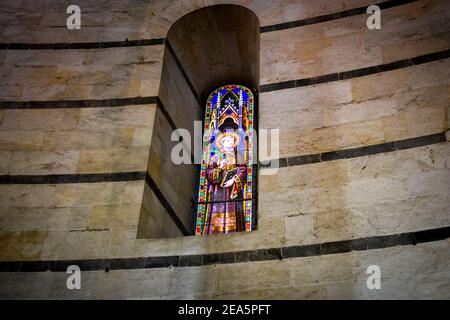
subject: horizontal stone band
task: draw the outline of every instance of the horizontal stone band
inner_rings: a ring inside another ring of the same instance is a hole
[[[113,48],[128,47],[145,46],[162,45],[167,40],[164,38],[154,38],[152,39],[130,40],[97,42],[75,43],[0,43],[0,50],[59,50],[82,49],[96,49]],[[365,6],[320,16],[319,16],[277,24],[260,27],[260,33],[270,32],[309,25],[320,23],[362,14],[366,14],[367,6]],[[391,0],[378,3],[375,3],[382,9],[386,9],[403,5],[414,2],[419,0]]]
[[[99,42],[75,43],[0,43],[0,50],[57,50],[80,49],[97,49],[110,48],[125,47],[148,46],[160,45],[164,44],[165,38],[157,38],[151,39],[117,41]]]
[[[181,267],[202,266],[206,265],[238,263],[257,261],[280,260],[290,258],[308,257],[315,256],[385,248],[397,246],[414,245],[422,243],[444,240],[450,238],[450,226],[445,227],[397,234],[370,237],[347,240],[306,245],[252,250],[246,251],[228,252],[208,254],[128,258],[77,260],[33,261],[6,261],[0,262],[0,272],[65,272],[70,265],[78,265],[82,271],[91,271],[102,270],[107,272],[111,270],[141,269],[150,268]]]
[[[315,77],[292,80],[277,83],[267,84],[260,86],[260,91],[261,93],[281,90],[320,84],[336,81],[350,79],[375,74],[383,72],[390,71],[422,64],[424,63],[437,61],[450,58],[450,50],[445,50],[415,57],[412,58],[400,60],[389,63],[347,71],[323,75]]]
[[[287,29],[300,27],[334,20],[357,15],[366,14],[368,5],[363,7],[361,7],[347,10],[326,15],[318,16],[310,18],[277,24],[266,26],[260,27],[260,32],[263,33],[277,31]],[[419,0],[393,0],[389,1],[381,2],[379,3],[375,3],[381,10],[407,4],[414,2]]]
[[[432,53],[381,65],[358,69],[315,77],[292,80],[276,83],[268,84],[260,86],[260,93],[275,91],[320,84],[370,75],[393,70],[399,69],[450,58],[450,50],[444,50],[438,52]],[[18,101],[0,100],[0,109],[39,109],[74,108],[89,108],[112,107],[117,107],[131,105],[153,104],[159,102],[159,98],[154,95],[149,97],[142,97],[122,98],[98,100],[70,100],[48,101]]]
[[[0,100],[0,110],[3,109],[60,109],[83,108],[94,108],[115,107],[119,107],[133,105],[156,104],[159,100],[157,96],[150,96],[148,97],[118,98],[116,99],[90,100],[67,100],[45,101],[14,101]]]
[[[40,175],[0,175],[0,184],[57,184],[80,183],[112,182],[135,181],[140,181],[145,179],[145,172],[141,172],[128,172],[106,173],[80,174],[62,174]]]
[[[446,136],[444,132],[434,134],[373,145],[356,148],[339,150],[317,154],[297,156],[279,159],[278,167],[284,167],[309,164],[313,163],[366,156],[370,155],[390,152],[446,142]],[[119,172],[115,173],[74,174],[33,175],[0,175],[0,184],[53,184],[76,183],[110,182],[127,181],[137,181],[146,179],[146,172]],[[260,163],[260,168],[270,168],[270,163]],[[148,181],[152,181],[148,175]]]
[[[443,132],[434,134],[395,141],[378,144],[359,147],[355,148],[345,149],[315,154],[297,156],[282,158],[278,159],[278,167],[284,167],[302,165],[335,160],[353,158],[401,150],[414,148],[429,145],[446,142],[446,134]],[[271,164],[266,162],[260,164],[262,169],[271,167]]]

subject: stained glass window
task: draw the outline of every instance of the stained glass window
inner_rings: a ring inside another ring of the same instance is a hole
[[[196,228],[195,234],[200,235],[246,231],[251,231],[254,223],[254,205],[253,201],[255,173],[253,167],[253,153],[254,97],[252,91],[242,85],[225,85],[212,92],[207,100],[204,124],[203,145],[203,156],[201,166],[198,193]]]

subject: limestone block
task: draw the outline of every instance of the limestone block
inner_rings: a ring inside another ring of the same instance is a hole
[[[421,173],[409,176],[406,182],[406,185],[409,191],[416,196],[423,196],[428,195],[443,196],[448,195],[449,187],[448,180],[450,173],[448,170],[437,170],[430,173]]]
[[[148,127],[153,124],[156,107],[155,105],[130,105],[132,106],[107,108],[88,108],[80,110],[80,124],[79,128],[83,130],[108,129],[128,127]]]
[[[99,284],[99,280],[103,271],[86,271],[81,269],[81,283],[80,281],[81,288],[80,290],[76,289],[70,291],[67,287],[67,281],[69,274],[62,272],[54,272],[50,273],[51,279],[50,291],[48,297],[50,299],[55,299],[62,300],[60,299],[77,300],[92,300],[97,298],[97,291]]]
[[[0,224],[3,231],[45,231],[78,230],[86,229],[88,225],[88,221],[90,210],[87,208],[5,208],[0,211]]]
[[[198,293],[205,294],[212,294],[216,292],[216,280],[219,276],[218,273],[217,266],[206,266],[202,267],[174,268],[170,273],[169,291],[168,294],[174,296],[179,296],[181,297]]]
[[[417,284],[416,289],[417,295],[419,299],[428,299],[447,300],[450,298],[450,294],[448,289],[450,284],[450,276],[447,270],[442,272],[439,272],[420,275],[417,276]]]
[[[65,96],[65,91],[67,90],[67,86],[65,84],[47,85],[43,85],[40,83],[33,83],[23,87],[22,92],[20,99],[16,99],[14,100],[29,101],[36,101],[59,100],[63,100]]]
[[[295,287],[305,285],[325,283],[339,281],[355,280],[354,265],[355,253],[352,252],[333,255],[329,255],[309,257],[289,259],[285,262],[287,266],[286,268],[290,270],[290,284]]]
[[[0,151],[0,173],[1,175],[5,175],[9,173],[10,171],[10,165],[11,161],[12,153],[7,151]]]
[[[351,280],[346,280],[348,281],[339,281],[335,282],[327,283],[326,288],[326,299],[333,300],[345,300],[358,299],[358,296],[354,287],[355,286],[355,282]]]
[[[429,150],[430,152],[429,156],[433,165],[433,168],[438,169],[442,169],[449,168],[450,166],[450,156],[449,158],[450,152],[450,145],[448,142],[444,142],[433,147],[430,146]]]
[[[138,234],[138,238],[157,238],[164,237],[181,236],[182,233],[154,193],[149,187],[147,183],[144,188],[144,192],[140,217]],[[188,229],[188,226],[184,227]]]
[[[38,76],[33,74],[34,68],[33,71],[29,71],[29,80],[25,71],[21,71],[18,75],[13,74],[11,79],[5,82],[5,92],[6,96],[2,96],[2,98],[7,99],[8,91],[14,90],[14,88],[21,87],[20,95],[10,96],[8,100],[26,101],[35,100],[39,100],[43,101],[48,100],[58,100],[63,98],[65,89],[66,91],[66,85],[56,80],[53,81],[49,80],[50,74],[54,74],[54,70],[50,72],[44,71],[40,82]],[[25,80],[20,81],[15,79],[14,77],[18,77],[22,74]],[[27,70],[31,68],[23,68]],[[38,69],[44,68],[39,67]],[[36,71],[40,72],[41,70]]]
[[[87,225],[89,229],[128,229],[137,228],[140,210],[141,205],[115,205],[113,206],[103,206],[95,207],[91,208],[89,216]]]
[[[344,296],[348,299],[383,300],[418,299],[416,292],[417,284],[413,275],[408,275],[408,277],[403,277],[394,279],[390,278],[381,278],[381,290],[368,290],[366,282],[368,274],[365,277],[353,282],[346,282],[345,284],[337,283],[330,285],[330,294],[329,299],[335,299],[332,297],[337,295],[342,300]],[[341,286],[345,286],[342,291]]]
[[[194,133],[194,120],[201,121],[201,111],[207,106],[199,106],[179,67],[170,51],[165,51],[164,60],[163,71],[161,75],[161,85],[158,94],[167,112],[177,128],[187,129],[193,136]],[[192,74],[188,76],[192,78]],[[183,108],[179,108],[182,104]],[[178,56],[181,53],[177,52]],[[189,80],[194,81],[194,79]]]
[[[300,190],[315,187],[322,187],[342,185],[346,184],[348,181],[348,173],[347,162],[344,160],[340,160],[336,161],[316,163],[307,165],[293,166],[279,169],[278,174],[267,176],[261,175],[259,183],[260,191],[263,192],[276,192],[280,190],[279,188],[283,186],[288,186],[296,190]]]
[[[217,275],[217,290],[218,294],[236,293],[237,292],[261,289],[269,290],[273,288],[285,288],[289,286],[290,281],[289,277],[290,271],[287,263],[283,261],[266,261],[262,262],[241,263],[225,265],[216,265]]]
[[[276,217],[259,215],[258,220],[257,229],[250,232],[240,232],[227,234],[203,236],[198,236],[182,237],[169,239],[168,246],[169,253],[177,254],[188,254],[209,253],[227,252],[236,251],[260,249],[264,249],[281,246],[285,243],[284,234],[284,224],[283,217]]]
[[[47,174],[68,174],[75,173],[79,157],[79,152],[74,150],[72,151],[59,152],[47,151],[18,151],[14,152],[11,159],[10,174],[20,175]]]
[[[143,199],[143,204],[140,212],[139,223],[137,231],[135,238],[139,239],[150,238],[154,238],[158,239],[164,237],[174,236],[177,235],[181,236],[182,234],[171,220],[169,220],[169,216],[165,216],[164,214],[167,213],[163,207],[158,205],[158,203],[153,199],[149,206],[144,204],[151,201],[146,199],[151,197],[144,192]],[[152,210],[147,207],[154,205],[158,210]],[[166,222],[166,225],[164,229],[164,222]]]
[[[439,85],[434,86],[415,88],[411,91],[408,87],[406,90],[400,90],[392,96],[396,103],[398,112],[409,110],[420,110],[424,109],[428,110],[432,110],[441,108],[447,104],[448,98],[447,87],[449,86],[446,84],[441,85],[437,84]]]
[[[59,184],[55,186],[55,194],[51,199],[55,202],[57,207],[87,207],[103,205],[126,204],[141,204],[144,185],[144,181],[130,181],[128,182],[111,182],[89,183],[67,184]]]
[[[406,82],[406,73],[405,69],[399,69],[383,73],[380,73],[363,77],[354,78],[350,80],[352,88],[352,93],[354,100],[358,101],[362,101],[369,100],[381,97],[386,95],[393,94],[401,88],[401,85]],[[421,66],[415,67],[417,68]]]
[[[148,269],[126,270],[113,270],[107,273],[102,273],[99,280],[99,284],[97,292],[97,299],[129,299],[153,297],[159,297],[167,295],[169,285],[170,269],[166,268],[161,268],[159,269]]]
[[[327,74],[352,70],[371,66],[383,64],[382,58],[381,49],[379,46],[372,46],[368,44],[365,38],[371,36],[367,34],[371,31],[367,30],[365,32],[333,37],[331,45],[319,49],[320,55],[322,59],[322,74]],[[365,24],[366,17],[360,14],[359,19],[359,23],[364,26]],[[321,75],[319,74],[311,74],[314,76]],[[347,54],[351,51],[351,55]]]
[[[0,149],[3,150],[17,151],[32,150],[39,150],[43,144],[45,133],[38,131],[0,131]]]
[[[148,89],[153,88],[153,90],[149,92],[148,96],[157,96],[159,87],[158,85],[160,81],[162,68],[162,55],[156,59],[152,61],[145,61],[145,57],[139,57],[139,61],[133,62],[131,63],[132,67],[131,79],[135,80],[144,81],[149,81],[151,82],[156,86],[148,87]]]
[[[165,162],[163,167],[164,175],[159,186],[175,211],[185,226],[189,229],[192,227],[195,214],[192,207],[191,200],[194,196],[194,182],[196,177],[194,177],[195,170],[192,165],[178,165],[169,164],[170,160]]]
[[[32,208],[43,207],[56,207],[56,201],[55,197],[56,187],[55,185],[8,185],[0,185],[0,210],[8,210],[5,208],[18,207],[28,207]]]
[[[11,84],[13,85],[9,85],[2,87],[2,91],[0,94],[0,98],[3,100],[10,100],[15,101],[20,100],[23,88],[20,84]]]
[[[352,88],[353,97],[355,101],[361,101],[373,99],[379,97],[391,95],[397,92],[410,88],[414,89],[427,88],[445,85],[448,85],[449,80],[449,62],[445,59],[438,61],[419,65],[402,69],[395,70],[362,77],[354,78],[350,80]]]
[[[273,128],[284,128],[288,127],[303,128],[310,128],[321,127],[323,124],[322,113],[323,107],[336,103],[350,101],[351,97],[350,87],[348,81],[335,86],[330,84],[301,88],[290,89],[279,91],[262,93],[260,97],[260,102],[259,106],[260,114],[260,129]],[[323,90],[328,90],[328,95],[323,94]]]
[[[98,67],[102,67],[127,66],[127,65],[134,66],[142,66],[158,64],[162,58],[164,49],[164,45],[157,45],[153,46],[130,47],[114,48],[107,48],[100,50],[86,50],[82,51],[83,63],[85,65],[94,65]]]
[[[321,59],[317,59],[321,48],[331,44],[327,40],[322,38],[323,32],[323,28],[320,24],[315,24],[298,28],[294,28],[261,34],[260,52],[261,70],[260,84],[266,84],[308,77],[322,72]]]
[[[355,261],[355,268],[358,278],[367,278],[366,270],[369,265],[379,265],[382,277],[393,279],[397,278],[408,277],[410,275],[431,274],[429,273],[448,271],[449,259],[448,245],[443,241],[437,241],[431,243],[421,244],[414,246],[401,246],[389,248],[371,250],[358,252]]]
[[[51,291],[51,285],[54,278],[54,274],[47,272],[33,272],[31,273],[0,273],[0,283],[2,284],[0,287],[0,298],[5,300],[20,299],[48,299]]]
[[[285,242],[283,233],[284,227],[282,217],[262,217],[258,222],[257,230],[249,232],[241,232],[226,234],[203,236],[199,236],[177,237],[168,239],[168,251],[170,255],[180,255],[206,253],[214,253],[238,251],[260,249],[264,249],[282,246]]]
[[[410,137],[416,137],[423,136],[435,133],[439,133],[444,131],[443,120],[445,117],[445,109],[441,106],[438,108],[427,110],[407,111],[392,117],[383,119],[384,134],[387,141],[392,141],[406,139]],[[410,123],[420,123],[420,126],[411,126]]]
[[[140,87],[139,88],[139,92],[138,96],[148,97],[149,96],[157,96],[159,91],[160,81],[157,77],[156,79],[149,79],[141,80],[139,83]]]
[[[107,258],[110,246],[112,231],[106,229],[102,230],[84,230],[62,231],[49,231],[42,248],[41,259],[44,260],[53,260],[102,259]]]
[[[154,256],[161,256],[172,255],[168,251],[168,241],[171,241],[176,238],[139,239],[137,239],[137,231],[135,227],[130,229],[114,229],[111,244],[110,257],[115,258],[131,257]]]
[[[307,277],[306,281],[327,281],[327,299],[381,299],[416,298],[420,287],[426,288],[421,279],[428,277],[423,275],[434,275],[440,272],[445,265],[441,264],[438,269],[431,267],[437,262],[433,257],[437,251],[442,252],[446,251],[447,258],[443,257],[442,261],[448,260],[448,245],[443,241],[422,245],[397,247],[317,257],[293,259],[291,263],[298,267],[298,271],[294,272],[294,280],[301,276]],[[366,281],[368,276],[366,272],[368,265],[379,265],[381,272],[381,290],[367,290]],[[440,279],[429,286],[432,291],[435,287],[437,292],[442,292],[443,284],[448,282],[445,276],[440,274]],[[327,266],[334,266],[327,270],[315,270],[316,274],[307,274],[307,270],[313,269],[308,264],[318,267]],[[312,260],[322,260],[322,263],[312,263]],[[420,295],[424,296],[424,289]]]
[[[446,256],[444,259],[448,260],[448,245],[441,241],[415,246],[401,247],[361,252],[358,263],[360,266],[358,269],[361,274],[357,276],[356,290],[358,296],[367,299],[380,299],[417,298],[424,297],[424,293],[428,290],[436,290],[436,292],[443,292],[442,287],[448,284],[448,280],[447,271],[438,271],[443,267],[448,269],[448,262],[443,266],[436,268],[436,260],[434,257],[438,251],[446,251]],[[364,274],[366,267],[371,264],[379,265],[381,272],[381,290],[367,290],[365,283],[368,274]],[[427,284],[425,279],[432,279],[431,283]],[[440,281],[434,281],[437,275]]]
[[[20,231],[16,232],[0,231],[0,257],[1,261],[33,260],[38,260],[41,258],[45,242],[48,236],[48,231]]]
[[[382,47],[383,62],[386,63],[398,60],[405,58],[419,56],[449,49],[450,44],[449,40],[449,32],[436,33],[436,31],[431,35],[426,35],[420,38],[416,37],[412,39],[402,40],[400,44],[399,43],[387,44]],[[399,30],[395,34],[395,38],[399,36]],[[386,43],[387,36],[383,39]],[[401,45],[401,50],[398,49]]]
[[[196,236],[181,236],[179,237],[171,237],[167,239],[166,248],[169,255],[191,255],[209,252],[216,252],[229,251],[230,249],[226,250],[219,246],[220,245],[215,246],[215,240],[210,237]],[[228,235],[225,235],[227,241],[229,244],[229,239]],[[222,237],[222,242],[224,239]]]
[[[276,192],[265,193],[264,196],[259,197],[259,211],[261,215],[283,214],[284,215],[295,215],[300,213],[307,214],[314,212],[331,210],[337,208],[341,208],[345,206],[345,190],[340,187],[329,187],[327,188],[308,188],[301,191],[290,188],[283,188]]]
[[[383,125],[383,120],[376,120],[372,121],[345,124],[343,125],[310,130],[280,129],[280,157],[286,157],[300,155],[313,154],[374,144],[384,142]]]
[[[344,209],[318,213],[314,215],[314,239],[308,243],[310,243],[338,241],[346,239],[363,238],[369,236],[375,236],[381,233],[383,234],[390,233],[385,230],[380,231],[380,220],[384,217],[380,217],[380,212],[383,208],[383,206],[361,206],[359,207],[351,207],[351,209]],[[301,242],[306,241],[299,237],[298,236],[296,240]],[[401,229],[400,233],[406,229]]]
[[[257,226],[255,231],[259,231],[257,233],[261,235],[266,234],[270,237],[275,237],[279,235],[282,235],[286,226],[285,225],[285,221],[284,217],[278,216],[266,216],[259,214],[257,218]]]
[[[323,121],[324,123],[324,127],[350,123],[355,123],[374,120],[394,115],[397,111],[397,105],[395,101],[391,99],[379,99],[352,104],[347,104],[329,107],[323,109]]]
[[[413,172],[427,172],[433,170],[443,170],[448,169],[447,162],[450,146],[448,143],[442,143],[409,149],[383,154],[379,154],[355,158],[351,159],[347,161],[350,180],[360,180],[371,179],[384,176],[400,176],[407,177]]]
[[[120,149],[116,148],[112,149],[105,149],[83,150],[80,152],[79,161],[77,167],[77,173],[118,172],[122,172],[145,171],[148,157],[148,147],[133,147],[126,149]]]
[[[344,203],[351,203],[355,205],[359,205],[373,203],[376,201],[391,201],[397,199],[407,199],[411,196],[407,187],[401,178],[391,177],[393,178],[380,178],[375,181],[377,182],[365,180],[352,182],[348,186],[344,187],[345,193]]]
[[[19,84],[23,86],[24,84],[24,79],[26,79],[26,85],[37,84],[45,85],[56,84],[61,84],[65,81],[55,80],[57,81],[51,81],[53,80],[58,67],[54,65],[48,66],[43,66],[42,65],[29,67],[30,66],[14,66],[10,74],[6,80],[5,87],[11,85]]]
[[[294,243],[296,244],[303,243],[315,243],[315,236],[314,217],[310,216],[296,215],[298,216],[289,216],[285,217],[285,237],[287,241],[287,245]]]
[[[401,231],[409,230],[413,231],[420,227],[422,229],[430,229],[449,224],[450,220],[445,208],[448,208],[448,199],[442,196],[436,197],[431,197],[412,199],[406,203],[402,202],[403,206],[399,205],[400,209],[396,208],[394,210],[394,205],[387,206],[386,210],[380,212],[380,230],[384,233],[397,233]],[[389,215],[386,213],[393,210],[404,212],[404,214],[398,215],[397,219],[392,218],[393,214]]]
[[[68,150],[100,149],[123,148],[127,148],[131,146],[135,134],[134,129],[130,127],[131,128],[125,128],[103,129],[85,131],[87,130],[54,131],[45,133],[45,136],[43,140],[41,150],[47,150],[63,151]],[[145,129],[136,129],[139,130],[147,130]]]
[[[4,118],[0,125],[0,131],[15,131],[13,130],[21,131],[44,131],[67,130],[72,130],[78,127],[78,122],[80,111],[79,109],[12,109],[10,110],[4,110]]]
[[[124,98],[131,98],[139,96],[140,84],[140,80],[132,80],[125,82],[118,81],[105,79],[104,82],[106,83],[99,82],[96,84],[91,84],[80,82],[83,84],[72,84],[68,85],[63,95],[64,100],[91,99],[105,99],[103,100],[111,99],[111,97]],[[112,82],[114,84],[107,84]],[[105,78],[107,77],[105,74]]]
[[[76,100],[83,99],[88,100],[101,99],[99,96],[95,96],[94,89],[95,85],[77,84],[71,84],[70,86],[66,86],[65,90],[64,91],[60,100]],[[95,86],[98,87],[96,88],[101,87],[105,90],[105,86]],[[112,97],[104,97],[103,99],[109,99]],[[108,90],[111,91],[111,89]]]
[[[131,145],[133,147],[141,147],[145,146],[150,147],[150,145],[152,138],[153,128],[137,128],[133,130],[133,133]]]
[[[87,50],[10,50],[6,51],[4,63],[8,65],[21,66],[26,66],[31,67],[63,65],[72,66],[82,66],[86,57],[92,54]]]
[[[251,300],[255,299],[282,300],[321,300],[326,298],[327,294],[327,287],[324,285],[303,285],[297,287],[279,288],[281,289],[275,288],[269,290],[265,289],[261,290],[252,290],[243,292],[220,295],[213,296],[214,299],[235,300]],[[196,296],[196,299],[205,299],[202,295],[200,296]]]

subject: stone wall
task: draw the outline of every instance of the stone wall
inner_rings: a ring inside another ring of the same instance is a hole
[[[65,28],[66,8],[59,1],[3,1],[0,5],[0,268],[0,298],[328,298],[450,298],[449,239],[450,151],[449,147],[450,71],[450,6],[446,0],[417,0],[382,9],[382,30],[366,30],[366,14],[347,15],[348,10],[365,6],[374,1],[225,1],[247,7],[257,15],[261,27],[260,60],[259,128],[280,128],[280,152],[282,166],[276,175],[258,175],[258,231],[206,237],[181,236],[155,239],[138,238],[138,225],[144,209],[144,224],[164,232],[162,225],[177,231],[159,199],[144,178],[147,171],[173,208],[180,208],[189,195],[175,189],[177,181],[169,180],[159,159],[166,154],[162,137],[172,129],[162,111],[179,120],[178,101],[169,102],[177,89],[192,105],[196,102],[186,87],[163,86],[162,71],[167,49],[163,42],[114,44],[107,42],[165,38],[170,27],[180,18],[193,10],[224,1],[164,1],[149,4],[145,1],[79,1],[83,14],[81,31],[70,31]],[[82,268],[82,290],[67,290],[64,266],[73,260]],[[381,266],[382,290],[367,290],[365,269],[372,264]],[[283,251],[293,247],[307,252],[288,256]],[[73,48],[63,49],[50,43],[74,43]],[[214,263],[205,260],[216,252]],[[170,77],[181,78],[175,68]],[[150,220],[167,221],[158,225]],[[324,248],[338,248],[328,253]]]

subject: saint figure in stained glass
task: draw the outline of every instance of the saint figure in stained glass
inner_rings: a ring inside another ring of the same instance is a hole
[[[252,214],[252,187],[253,95],[251,91],[243,86],[233,85],[228,85],[215,90],[208,99],[204,126],[203,155],[200,179],[197,214],[196,235],[206,234],[225,233],[251,230]]]
[[[243,180],[245,183],[246,173],[246,165],[237,163],[237,151],[236,147],[239,142],[239,136],[235,134],[233,128],[225,128],[223,133],[217,137],[216,145],[220,148],[211,158],[207,171],[207,178],[209,185],[210,204],[207,207],[206,227],[205,234],[224,233],[239,231],[244,231],[244,223],[243,206],[242,201],[230,201],[243,199]]]

